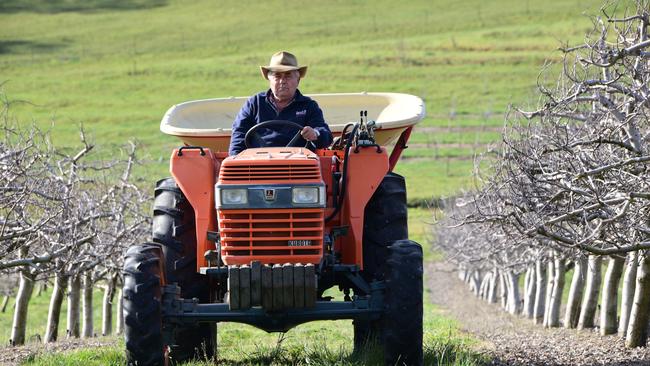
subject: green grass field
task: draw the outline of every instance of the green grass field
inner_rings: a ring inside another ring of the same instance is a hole
[[[11,102],[11,117],[26,127],[31,123],[51,129],[55,144],[74,148],[80,124],[94,137],[97,158],[108,158],[119,154],[119,148],[128,140],[139,141],[142,165],[136,173],[142,184],[152,187],[157,179],[167,175],[169,153],[179,142],[158,132],[159,121],[170,105],[193,99],[249,95],[267,87],[258,70],[275,50],[288,49],[311,67],[300,88],[305,93],[373,91],[401,92],[419,95],[425,100],[427,113],[396,170],[407,178],[408,198],[413,205],[455,195],[474,186],[471,157],[500,136],[493,129],[500,127],[509,104],[528,106],[536,104],[536,79],[546,59],[558,60],[556,48],[564,42],[579,42],[592,23],[582,13],[596,14],[601,1],[592,0],[535,2],[512,0],[486,1],[416,0],[399,3],[391,1],[315,1],[304,3],[276,0],[265,1],[87,0],[7,0],[0,2],[0,96]],[[242,325],[223,325],[220,334],[220,356],[228,364],[266,364],[270,357],[278,357],[285,364],[356,364],[365,362],[350,357],[351,328],[348,322],[317,322],[292,330],[281,343],[282,354],[276,353],[278,338]],[[427,365],[476,365],[482,358],[471,351],[472,340],[458,332],[457,325],[427,303],[425,320]],[[123,365],[122,344],[113,349],[86,351],[67,356],[55,355],[30,361],[29,365]],[[410,235],[425,244],[433,213],[421,208],[410,209]],[[31,321],[45,317],[34,300]],[[438,259],[437,254],[425,250],[427,260]],[[6,323],[0,315],[0,326],[6,330]]]
[[[117,6],[103,0],[81,1],[8,0],[0,6],[0,82],[4,82],[3,90],[9,99],[29,101],[28,105],[14,104],[15,116],[23,123],[34,121],[41,125],[54,124],[55,142],[69,144],[81,123],[89,130],[105,156],[129,139],[139,140],[147,164],[146,174],[164,175],[169,151],[179,142],[158,132],[158,122],[167,108],[181,101],[204,98],[249,95],[265,86],[256,66],[266,63],[270,54],[279,49],[291,49],[311,68],[300,88],[305,92],[395,91],[417,94],[426,101],[428,116],[421,125],[480,125],[488,115],[491,125],[499,125],[509,102],[524,106],[535,101],[534,92],[537,75],[545,60],[559,57],[554,50],[563,41],[580,39],[591,23],[580,14],[586,10],[596,11],[599,1],[504,1],[487,3],[477,0],[458,3],[450,0],[412,1],[400,5],[386,0],[346,2],[316,1],[289,7],[283,2],[202,1],[124,0]],[[460,140],[473,142],[477,138],[472,134]],[[442,136],[433,136],[430,141],[441,141]]]
[[[36,287],[29,305],[26,339],[27,342],[37,342],[44,338],[46,323],[48,316],[48,310],[52,288],[51,284],[46,291],[44,291],[37,297]],[[10,299],[6,312],[0,314],[0,346],[8,345],[11,337],[12,324],[13,320],[13,311],[14,299]],[[94,333],[100,335],[102,326],[101,317],[103,292],[99,290],[95,290],[93,294],[93,304],[94,310],[93,317]],[[64,299],[61,312],[58,335],[58,339],[65,339],[66,333],[67,300]],[[116,314],[113,314],[113,321],[117,319]],[[117,307],[115,302],[114,313]]]

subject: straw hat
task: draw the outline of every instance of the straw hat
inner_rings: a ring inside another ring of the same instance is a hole
[[[300,74],[300,78],[303,78],[305,75],[307,70],[307,66],[299,66],[296,57],[292,54],[285,51],[281,51],[274,54],[271,58],[268,66],[260,66],[261,71],[264,78],[268,80],[268,75],[269,71],[279,72],[283,72],[295,70],[298,70]]]

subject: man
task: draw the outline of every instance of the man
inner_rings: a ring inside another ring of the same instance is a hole
[[[268,66],[260,66],[263,77],[269,81],[269,89],[249,98],[239,112],[233,124],[229,151],[229,155],[235,155],[245,149],[245,136],[247,131],[256,124],[271,120],[285,120],[294,122],[303,127],[300,131],[293,127],[285,126],[272,126],[260,129],[258,135],[262,141],[251,140],[255,147],[272,146],[286,146],[298,131],[302,138],[302,146],[306,141],[312,143],[317,148],[324,148],[330,145],[332,141],[332,133],[324,120],[322,111],[314,100],[301,94],[297,88],[301,79],[306,75],[307,66],[299,66],[296,57],[290,53],[283,50],[273,55]]]

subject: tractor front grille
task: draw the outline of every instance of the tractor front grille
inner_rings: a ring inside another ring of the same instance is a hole
[[[312,181],[321,179],[321,173],[318,165],[309,161],[310,164],[258,165],[234,165],[236,164],[223,165],[219,177],[220,183],[242,182],[279,181],[285,182],[304,181]]]
[[[221,252],[222,258],[227,265],[246,264],[256,260],[265,264],[306,263],[319,263],[322,257],[323,241],[324,213],[323,209],[272,209],[267,210],[219,210],[219,227],[221,242]]]

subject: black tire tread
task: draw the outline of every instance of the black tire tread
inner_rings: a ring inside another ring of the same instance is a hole
[[[388,246],[395,241],[408,238],[406,195],[405,179],[396,173],[389,172],[384,178],[365,207],[364,218],[363,247],[364,268],[362,275],[366,281],[383,280],[385,266],[388,254]],[[358,353],[368,348],[370,344],[381,340],[381,326],[380,321],[364,321],[354,320],[354,350]]]
[[[194,216],[194,210],[172,177],[158,181],[155,189],[154,212],[152,235],[153,241],[161,245],[165,259],[165,274],[167,283],[176,283],[181,289],[181,298],[198,298],[201,303],[209,302],[209,284],[206,277],[196,273],[196,236]],[[177,361],[202,358],[213,358],[216,341],[215,326],[211,324],[200,324],[195,326],[176,327],[175,338],[178,343],[171,346],[171,356]]]
[[[356,353],[360,353],[375,343],[381,343],[384,350],[385,365],[419,365],[423,364],[422,353],[422,250],[419,244],[408,240],[408,233],[405,179],[401,176],[391,172],[386,175],[365,208],[363,246],[364,268],[362,275],[367,281],[382,280],[387,284],[384,298],[385,310],[381,319],[372,321],[354,321],[354,348]]]
[[[384,298],[385,306],[382,328],[382,341],[384,349],[384,356],[386,365],[423,365],[423,350],[422,346],[423,330],[423,257],[421,245],[411,240],[397,240],[389,248],[385,277],[386,290]]]
[[[125,326],[125,337],[127,365],[150,366],[163,365],[163,350],[161,304],[161,294],[160,247],[145,244],[130,247],[126,254],[123,268],[124,282],[123,296],[124,300],[123,306]]]

